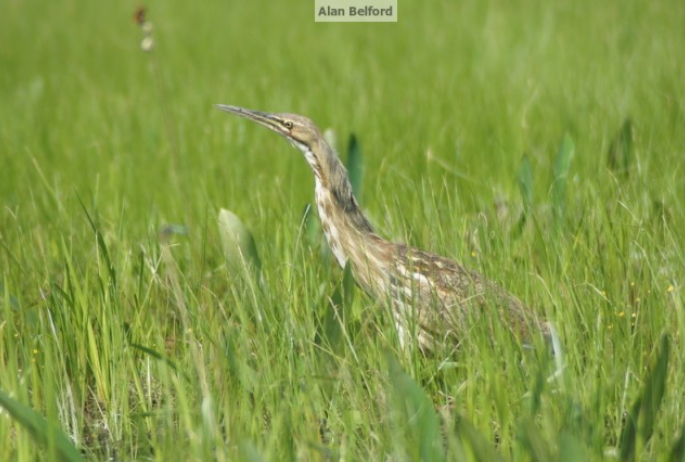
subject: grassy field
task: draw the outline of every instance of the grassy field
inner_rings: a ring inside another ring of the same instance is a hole
[[[399,2],[398,24],[314,24],[311,2],[148,2],[155,50],[141,52],[142,30],[131,20],[138,2],[5,1],[0,6],[0,451],[0,460],[432,460],[681,460],[685,451],[685,344],[678,333],[685,330],[685,34],[684,1]],[[301,155],[272,133],[214,109],[215,102],[308,115],[323,128],[334,128],[343,159],[351,132],[359,139],[364,172],[359,200],[381,235],[460,260],[510,289],[556,327],[560,349],[553,358],[540,347],[527,351],[505,336],[492,340],[488,331],[476,325],[455,355],[425,357],[401,350],[387,310],[353,288],[321,249],[314,227],[303,225],[303,210],[313,199],[313,177]],[[226,262],[217,220],[221,207],[233,211],[252,232],[260,259],[259,274],[243,276]]]

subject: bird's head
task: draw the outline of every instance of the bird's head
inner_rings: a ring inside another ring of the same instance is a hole
[[[317,179],[328,185],[329,181],[336,183],[346,181],[346,173],[336,154],[327,143],[317,126],[309,119],[300,115],[284,113],[267,113],[229,105],[216,105],[219,109],[253,121],[283,136],[301,151],[312,169]]]
[[[220,104],[216,106],[222,110],[253,121],[276,132],[290,141],[302,151],[309,150],[313,150],[313,145],[319,141],[322,137],[321,133],[314,123],[307,118],[296,114],[278,113],[267,113],[229,105],[222,105]]]

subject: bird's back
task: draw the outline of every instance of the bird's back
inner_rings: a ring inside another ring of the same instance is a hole
[[[457,342],[474,323],[486,323],[491,326],[497,323],[505,325],[515,335],[528,339],[535,330],[547,335],[548,325],[539,321],[533,312],[517,298],[495,283],[487,279],[481,274],[449,259],[411,248],[403,244],[394,244],[394,258],[389,281],[395,305],[394,311],[396,324],[404,326],[399,329],[401,342],[411,341],[410,333],[416,330],[421,349],[431,348],[436,340],[440,342],[450,339]],[[412,329],[412,321],[417,329]]]

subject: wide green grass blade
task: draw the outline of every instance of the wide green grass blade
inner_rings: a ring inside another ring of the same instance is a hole
[[[541,434],[540,430],[532,419],[525,419],[517,424],[517,439],[521,446],[528,454],[531,460],[537,462],[543,462],[553,460],[551,447]]]
[[[48,446],[52,442],[60,460],[73,462],[85,460],[66,435],[57,427],[31,408],[17,401],[2,391],[0,391],[0,405],[9,413],[12,418],[28,431],[37,443],[44,446]]]
[[[533,197],[533,180],[532,171],[529,156],[525,154],[522,158],[517,177],[525,214],[529,214],[532,209]]]
[[[533,179],[529,156],[524,154],[517,175],[517,180],[523,203],[523,212],[520,218],[517,226],[516,233],[519,234],[522,232],[525,225],[532,210],[533,196]]]
[[[241,460],[248,462],[261,462],[265,460],[254,445],[248,441],[242,441],[239,445],[239,449]]]
[[[582,442],[574,434],[562,430],[559,436],[559,462],[584,462],[591,459],[590,455]]]
[[[252,233],[243,223],[237,215],[230,211],[225,209],[221,209],[218,218],[218,222],[219,232],[227,265],[232,272],[243,275],[248,272],[261,269],[261,265],[256,246]]]
[[[346,167],[348,171],[351,186],[357,200],[361,202],[364,170],[364,163],[360,144],[355,134],[351,134],[349,138],[348,145],[347,160]]]
[[[670,341],[668,336],[664,335],[661,340],[659,352],[656,361],[648,378],[641,400],[640,418],[638,427],[640,435],[645,443],[651,438],[656,423],[657,415],[665,393],[668,370],[668,365],[670,353]]]
[[[681,429],[680,433],[673,446],[668,460],[671,462],[681,462],[685,461],[685,425],[683,425]]]
[[[321,345],[325,339],[331,351],[335,353],[339,352],[342,346],[342,341],[344,334],[343,330],[349,322],[351,318],[351,311],[356,285],[351,269],[351,265],[346,265],[343,274],[342,280],[335,290],[330,298],[331,303],[327,304],[327,309],[323,317],[322,326],[322,331],[317,333],[316,343]]]
[[[634,403],[629,414],[621,437],[620,456],[621,460],[635,460],[639,442],[642,448],[648,443],[653,433],[658,411],[664,396],[667,376],[670,351],[670,343],[668,335],[664,335],[661,340],[659,351],[655,362],[647,378],[645,379],[646,383],[642,393]]]
[[[505,461],[502,457],[479,431],[464,417],[460,416],[457,421],[455,428],[456,435],[461,440],[462,444],[468,446],[475,459],[479,461],[487,461],[496,462]]]
[[[313,206],[311,204],[307,204],[304,208],[302,220],[304,224],[305,235],[309,244],[313,246],[320,244],[322,233],[320,221],[319,221]]]
[[[356,289],[356,284],[352,270],[352,265],[348,263],[345,266],[343,273],[343,277],[342,282],[339,288],[341,292],[341,302],[342,306],[346,309],[350,309],[354,300]]]
[[[635,460],[635,453],[637,442],[637,418],[638,418],[641,405],[640,398],[633,405],[630,411],[621,435],[619,456],[621,461],[631,461]]]
[[[633,149],[633,130],[632,123],[630,118],[626,118],[622,124],[621,128],[612,141],[609,148],[607,159],[609,168],[616,173],[626,178],[629,175],[634,156]]]
[[[574,142],[570,135],[566,134],[560,144],[553,168],[553,181],[551,189],[551,197],[552,205],[558,224],[564,215],[565,210],[566,192],[571,162],[575,154],[575,147]]]
[[[318,249],[322,259],[325,262],[330,262],[332,257],[332,253],[324,236],[322,229],[320,220],[313,207],[308,203],[304,210],[303,215],[304,226],[308,244],[314,248]]]
[[[422,461],[441,461],[445,460],[443,441],[439,419],[432,402],[422,389],[401,367],[395,358],[390,352],[386,352],[386,358],[388,365],[391,384],[399,401],[403,404],[409,426],[419,447],[419,454]]]
[[[0,302],[8,301],[9,305],[13,310],[17,310],[20,308],[20,304],[17,298],[6,290],[5,285],[0,281]]]

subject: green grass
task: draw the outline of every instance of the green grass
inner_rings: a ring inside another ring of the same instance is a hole
[[[398,24],[314,24],[310,2],[172,3],[154,0],[148,4],[156,47],[151,55],[139,50],[143,32],[130,20],[137,2],[9,2],[0,5],[0,309],[0,460],[75,459],[67,440],[88,460],[336,460],[492,459],[517,460],[662,460],[683,455],[685,364],[683,284],[685,280],[685,61],[684,2],[412,2],[400,0]],[[364,162],[362,205],[382,235],[458,259],[507,287],[555,324],[562,350],[556,357],[522,349],[504,335],[491,340],[488,331],[476,325],[455,355],[424,357],[401,351],[387,310],[351,287],[343,272],[326,261],[302,220],[304,207],[313,199],[313,178],[300,154],[273,134],[213,109],[216,102],[300,113],[337,132],[341,153],[350,132],[356,135]],[[260,279],[242,278],[226,264],[216,219],[221,208],[231,209],[253,233],[260,260]]]

